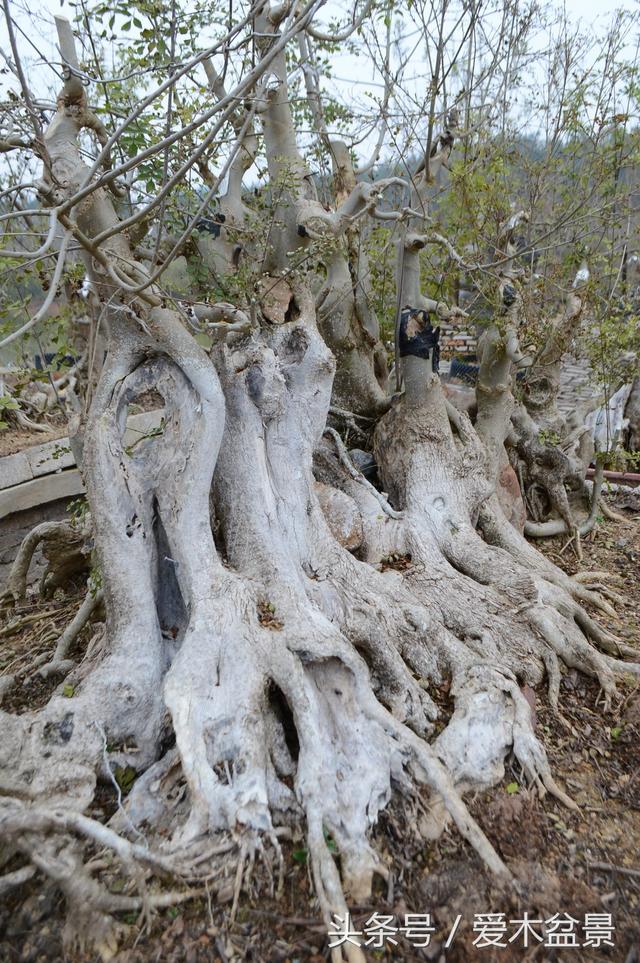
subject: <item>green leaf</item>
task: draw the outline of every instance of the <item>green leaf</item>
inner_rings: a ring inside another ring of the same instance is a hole
[[[623,727],[621,726],[617,726],[610,729],[610,736],[613,741],[617,741],[620,737],[622,733]]]
[[[325,842],[329,851],[333,853],[337,853],[337,846],[334,840],[330,834],[324,829],[324,836]]]
[[[519,786],[517,782],[512,782],[506,786],[506,792],[511,795],[512,794],[516,794],[519,790]]]
[[[117,783],[123,793],[128,793],[134,782],[137,774],[135,769],[130,766],[123,767],[117,766],[114,772],[114,776]]]
[[[293,851],[292,855],[294,860],[301,865],[306,865],[308,858],[308,851],[305,849],[300,849]]]
[[[67,698],[73,697],[75,690],[72,684],[67,683],[63,687],[63,696]]]

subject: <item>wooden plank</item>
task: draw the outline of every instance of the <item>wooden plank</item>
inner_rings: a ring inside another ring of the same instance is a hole
[[[71,498],[82,494],[85,489],[79,470],[74,468],[62,472],[43,476],[0,491],[0,519],[12,514],[43,504],[63,498]]]
[[[24,450],[18,453],[0,458],[0,491],[28,482],[33,479],[66,470],[75,466],[75,461],[68,437],[62,437]],[[131,416],[128,420],[124,440],[125,446],[130,445],[159,425],[162,414],[160,409]]]
[[[70,445],[68,437],[57,439],[38,446],[24,450],[24,454],[28,460],[31,467],[32,474],[34,478],[54,473],[75,466],[75,461]]]
[[[14,486],[21,483],[32,479],[33,475],[29,460],[24,452],[20,452],[6,456],[0,459],[0,490]]]

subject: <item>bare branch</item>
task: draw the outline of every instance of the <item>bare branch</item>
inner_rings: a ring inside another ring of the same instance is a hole
[[[57,294],[65,264],[69,243],[71,239],[71,233],[67,230],[63,237],[58,254],[55,270],[46,297],[41,306],[29,321],[0,341],[0,348],[5,347],[24,335],[45,318]]]
[[[366,0],[366,1],[360,13],[356,16],[357,2],[355,3],[350,24],[342,30],[335,33],[330,33],[319,30],[311,25],[307,26],[307,33],[316,40],[325,42],[334,43],[342,42],[350,37],[362,24],[369,14],[373,4],[373,0]]]

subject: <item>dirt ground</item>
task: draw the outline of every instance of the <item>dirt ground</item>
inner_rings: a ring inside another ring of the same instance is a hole
[[[16,453],[35,446],[67,436],[68,432],[68,422],[61,416],[57,419],[51,416],[47,422],[48,430],[41,432],[26,429],[16,428],[0,431],[0,457]]]
[[[508,763],[502,785],[468,799],[471,810],[516,877],[518,885],[502,888],[486,875],[474,853],[453,829],[431,844],[408,834],[406,804],[396,797],[374,830],[377,844],[397,870],[391,886],[377,882],[369,905],[353,907],[353,926],[360,931],[375,913],[396,917],[395,926],[402,925],[405,913],[430,914],[435,930],[427,947],[420,949],[396,932],[383,948],[370,950],[370,960],[512,963],[517,960],[556,963],[603,961],[640,963],[640,683],[630,674],[620,685],[620,699],[610,712],[604,714],[597,685],[572,669],[562,677],[560,717],[551,712],[544,688],[528,694],[555,776],[580,807],[576,813],[527,786],[516,764]],[[303,839],[285,844],[285,876],[282,897],[274,898],[257,871],[252,891],[243,893],[235,921],[230,923],[230,906],[208,901],[206,893],[187,903],[156,913],[150,931],[141,929],[135,916],[125,916],[116,963],[230,963],[239,959],[264,963],[318,963],[329,958],[326,934],[312,894]],[[583,540],[584,559],[580,564],[561,538],[544,542],[541,548],[567,571],[604,571],[615,594],[618,618],[607,626],[627,642],[638,644],[640,633],[640,514],[627,511],[625,523],[601,520],[594,535]],[[94,963],[95,953],[62,951],[63,899],[37,877],[6,898],[0,909],[0,960],[15,963],[51,963],[63,960]],[[82,586],[45,602],[34,600],[0,620],[0,673],[26,669],[31,654],[53,649],[57,635],[80,603]],[[525,949],[522,937],[505,946],[482,947],[477,914],[502,913],[508,925],[506,943],[526,911],[530,920],[547,920],[555,914],[571,914],[579,944],[585,914],[612,915],[614,946],[550,948],[535,942]],[[44,704],[56,684],[27,675],[26,680],[6,701],[5,707],[18,713]],[[107,817],[114,807],[113,793],[105,788],[95,803],[93,814]],[[446,685],[434,695],[446,714],[449,699]],[[18,628],[13,620],[26,616],[34,618]],[[457,928],[448,948],[444,946],[453,927]]]

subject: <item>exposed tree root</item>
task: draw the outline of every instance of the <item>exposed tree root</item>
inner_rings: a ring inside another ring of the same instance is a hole
[[[182,902],[200,894],[202,890],[154,893],[148,891],[145,871],[150,869],[165,876],[185,875],[184,870],[166,858],[152,853],[145,847],[130,843],[105,826],[78,813],[70,811],[43,810],[6,798],[0,808],[0,833],[20,852],[29,857],[34,867],[56,884],[64,893],[68,911],[64,940],[67,946],[93,944],[105,959],[111,957],[117,948],[118,927],[112,914],[140,909],[147,920],[153,909]],[[99,846],[112,850],[120,860],[127,875],[132,877],[140,896],[113,894],[91,877],[76,844],[67,837],[69,833],[86,839]],[[19,883],[29,878],[23,869]]]
[[[605,517],[610,520],[621,523],[627,523],[628,518],[622,514],[612,509],[605,500],[604,497],[600,497],[599,502],[600,509]]]
[[[197,891],[152,893],[151,877],[210,887],[236,914],[242,893],[263,870],[269,886],[282,885],[282,835],[304,825],[315,890],[324,921],[369,897],[374,874],[388,880],[393,872],[373,846],[371,829],[394,792],[430,799],[419,832],[432,839],[449,819],[494,874],[511,883],[511,872],[469,812],[462,794],[500,781],[510,752],[531,782],[573,808],[573,802],[554,780],[522,687],[548,681],[551,703],[557,709],[563,663],[598,678],[607,706],[614,697],[616,673],[640,670],[632,651],[601,629],[579,603],[614,612],[609,601],[541,558],[505,519],[494,493],[510,413],[508,370],[518,353],[515,335],[503,346],[497,326],[483,362],[493,367],[475,431],[467,416],[446,405],[435,373],[437,335],[426,358],[403,357],[406,396],[388,398],[385,351],[360,278],[363,266],[354,217],[376,210],[376,187],[357,179],[338,145],[336,173],[347,193],[334,213],[323,209],[296,143],[287,90],[287,62],[276,33],[281,15],[296,23],[297,10],[255,10],[256,54],[272,53],[260,109],[272,185],[280,184],[264,264],[266,289],[247,315],[239,305],[207,305],[200,313],[233,328],[205,354],[138,262],[103,186],[95,188],[62,224],[82,242],[91,263],[91,282],[108,315],[110,345],[89,414],[82,454],[106,618],[104,631],[79,665],[70,666],[69,648],[97,606],[100,594],[88,595],[42,673],[70,673],[44,709],[17,717],[0,713],[0,835],[62,890],[69,906],[69,942],[87,933],[105,955],[113,954],[118,934],[112,914],[139,908],[146,919],[154,907],[192,897]],[[79,152],[79,134],[95,125],[76,72],[70,70],[45,139],[48,157],[42,196],[70,197],[91,178]],[[354,467],[337,432],[326,427],[337,363],[316,329],[316,316],[342,365],[335,382],[341,418],[384,415],[374,434],[384,492],[377,491]],[[23,598],[31,555],[42,540],[55,557],[45,588],[64,575],[56,559],[83,554],[84,535],[59,522],[32,532],[21,548],[10,582],[10,597]],[[419,251],[431,240],[409,207],[401,235],[397,304],[439,313],[443,307],[421,295]],[[565,524],[575,530],[563,484],[573,468],[569,457],[552,455],[526,430],[518,441],[533,482],[544,483]],[[314,454],[318,473],[354,502],[363,523],[357,559],[338,543],[322,510],[313,473]],[[232,234],[251,235],[241,197],[242,175],[255,160],[257,145],[247,122],[245,153],[230,172],[221,258],[233,268]],[[99,779],[113,784],[116,766],[135,769],[137,781],[107,827],[85,815]],[[152,389],[164,402],[163,430],[129,448],[123,443],[128,407]],[[317,299],[289,268],[291,252],[309,250],[309,240],[328,242],[327,279]],[[429,185],[451,152],[456,126],[454,110],[412,187],[412,203],[426,211]],[[116,895],[95,877],[108,862],[112,852],[135,891]],[[431,743],[437,711],[432,688],[450,678],[454,712]],[[363,949],[349,944],[332,950],[332,962],[363,963]],[[58,24],[64,61],[74,63],[71,27]],[[402,571],[384,571],[383,559],[399,552],[407,562]],[[278,284],[280,293],[269,307],[267,293]]]
[[[36,549],[42,544],[43,553],[47,561],[47,568],[41,580],[41,591],[49,591],[58,586],[64,584],[74,573],[87,567],[87,553],[85,545],[90,528],[90,519],[85,516],[82,521],[68,520],[45,522],[37,526],[23,539],[9,574],[6,588],[1,600],[18,601],[26,597],[28,573]]]
[[[393,512],[382,511],[379,493],[362,484],[333,436],[315,466],[359,505],[365,538],[359,561],[335,540],[322,513],[311,468],[329,406],[333,361],[313,327],[312,310],[303,293],[296,295],[301,319],[243,337],[217,354],[217,377],[204,355],[189,355],[167,312],[153,315],[153,337],[179,352],[180,365],[145,350],[146,337],[123,332],[104,369],[93,412],[92,439],[84,455],[102,498],[91,505],[93,520],[105,532],[100,555],[107,620],[104,646],[73,671],[74,698],[56,697],[38,714],[4,718],[7,735],[0,760],[4,792],[27,801],[12,806],[0,832],[29,840],[22,851],[61,887],[73,906],[81,880],[95,932],[107,947],[115,940],[108,915],[135,904],[147,912],[160,899],[146,891],[147,872],[206,882],[235,908],[260,862],[271,880],[281,874],[280,833],[303,821],[316,893],[326,921],[369,894],[374,873],[388,879],[390,871],[370,844],[371,827],[395,790],[410,795],[427,786],[431,795],[430,817],[420,828],[429,838],[451,820],[493,872],[509,880],[510,872],[469,813],[460,794],[503,778],[505,757],[512,751],[528,779],[569,806],[575,805],[553,779],[521,685],[537,685],[547,673],[551,701],[557,706],[561,661],[597,677],[608,700],[615,696],[615,672],[639,668],[611,657],[632,654],[612,641],[577,604],[575,594],[596,598],[584,585],[562,576],[495,513],[482,447],[466,419],[459,440],[452,440],[447,415],[434,423],[432,411],[397,402],[377,430],[377,455]],[[133,897],[111,895],[82,870],[70,834],[117,852],[140,891]],[[116,764],[133,766],[140,776],[113,824],[123,835],[82,816],[98,778],[109,778]],[[165,399],[165,432],[126,453],[122,445],[126,406],[151,384]],[[437,712],[428,690],[450,675],[455,711],[432,745],[428,741]],[[376,569],[390,547],[411,557],[404,574]],[[215,496],[216,545],[209,524],[209,487],[216,457]],[[479,515],[492,543],[481,538],[473,523]],[[176,747],[163,752],[162,741],[173,730]],[[74,624],[87,617],[92,604],[87,598]],[[362,951],[353,946],[347,959],[362,960]],[[328,841],[341,853],[339,869]]]
[[[603,466],[600,462],[597,467],[591,497],[591,503],[588,517],[581,524],[576,524],[572,516],[568,516],[571,522],[569,527],[565,518],[551,519],[544,522],[536,522],[526,521],[525,526],[525,534],[531,537],[539,538],[571,533],[576,542],[576,550],[580,553],[580,537],[587,535],[593,528],[596,522],[598,511],[601,504],[601,494],[603,479]]]
[[[0,879],[0,897],[33,878],[36,872],[35,867],[28,865],[12,872],[4,874]]]
[[[46,678],[51,675],[63,675],[69,672],[75,665],[74,661],[67,658],[68,653],[79,635],[103,603],[103,594],[101,590],[94,590],[90,589],[87,594],[74,618],[61,635],[57,643],[52,659],[42,665],[39,669],[40,675]]]

